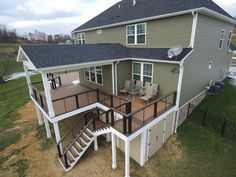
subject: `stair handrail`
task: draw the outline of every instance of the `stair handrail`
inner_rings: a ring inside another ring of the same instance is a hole
[[[70,133],[78,126],[73,126],[60,140],[57,144],[59,145],[61,142],[62,144],[62,142],[69,134]],[[88,113],[93,111],[97,109],[98,108],[94,108],[90,110],[89,110],[85,112],[84,112],[82,116],[86,115],[84,114],[88,114]],[[75,123],[75,125],[79,125],[77,124],[81,121],[79,120]]]
[[[70,145],[70,147],[69,145],[66,149],[62,154],[62,156],[66,155],[66,154],[73,145],[80,137],[91,124],[92,124],[93,120],[92,118],[87,125],[83,128],[74,140]]]

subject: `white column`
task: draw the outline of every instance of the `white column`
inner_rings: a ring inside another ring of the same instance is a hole
[[[41,73],[42,77],[43,84],[44,86],[44,90],[46,98],[49,115],[49,117],[55,117],[55,115],[52,102],[51,92],[50,89],[51,91],[50,85],[48,81],[47,74],[45,73]]]
[[[130,143],[131,142],[127,141],[125,143],[125,177],[130,177]]]
[[[58,122],[55,122],[53,123],[54,129],[54,131],[57,144],[61,139],[59,128]],[[61,152],[62,154],[62,145],[60,142],[60,146]]]
[[[112,93],[115,94],[116,94],[115,87],[115,66],[114,65],[116,64],[112,63]]]
[[[94,136],[94,151],[98,151],[98,147],[97,136]]]
[[[37,115],[39,125],[43,125],[42,114],[40,110],[35,103],[35,107]]]
[[[32,95],[33,93],[33,91],[31,87],[30,86],[31,82],[29,74],[28,67],[24,65],[23,66],[26,76],[26,79],[29,91],[29,94]]]
[[[44,116],[45,128],[46,128],[47,138],[51,138],[51,133],[48,119]]]
[[[116,150],[116,135],[113,133],[111,133],[112,145],[112,168],[115,169],[117,168],[117,160],[116,155],[117,157]]]
[[[140,156],[141,154],[140,160],[141,158],[140,162],[140,165],[143,166],[145,165],[146,159],[147,144],[147,130],[145,130],[141,135],[141,153]]]

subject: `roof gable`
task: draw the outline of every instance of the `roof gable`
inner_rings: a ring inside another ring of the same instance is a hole
[[[83,30],[91,28],[103,26],[134,20],[150,17],[173,13],[188,10],[205,7],[206,8],[221,14],[225,16],[233,19],[233,17],[226,12],[220,7],[211,0],[147,0],[136,0],[136,3],[133,7],[133,0],[124,0],[119,2],[103,12],[87,22],[74,30],[75,31],[79,30]]]

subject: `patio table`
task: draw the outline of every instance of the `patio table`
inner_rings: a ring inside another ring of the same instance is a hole
[[[143,89],[142,87],[140,88],[135,87],[131,87],[129,91],[127,92],[129,93],[128,98],[129,100],[129,96],[132,95],[132,102],[136,101],[135,100],[135,95],[137,94],[141,94]]]

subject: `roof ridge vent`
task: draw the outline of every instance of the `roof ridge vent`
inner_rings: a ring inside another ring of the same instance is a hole
[[[133,0],[133,4],[131,5],[135,6],[136,4],[136,0]]]

